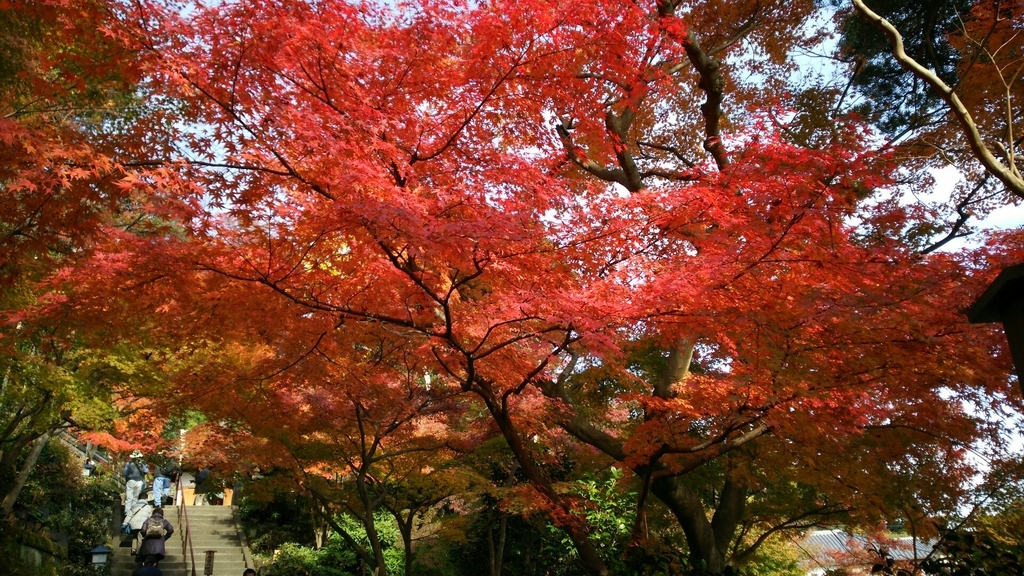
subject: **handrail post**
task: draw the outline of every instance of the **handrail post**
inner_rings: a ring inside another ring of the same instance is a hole
[[[190,576],[196,576],[195,562],[194,553],[187,513],[187,507],[185,503],[184,492],[179,478],[176,490],[176,505],[178,512],[179,529],[181,529],[183,536],[182,544],[183,556],[188,559],[188,566],[190,569]]]

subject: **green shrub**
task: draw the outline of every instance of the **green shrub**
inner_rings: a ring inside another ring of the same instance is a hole
[[[291,543],[285,543],[280,546],[271,559],[271,563],[263,567],[260,573],[266,576],[312,576],[317,575],[317,563],[318,552],[309,547]]]
[[[275,552],[261,571],[262,576],[358,576],[362,567],[363,573],[370,574],[370,570],[361,564],[358,556],[349,544],[337,534],[332,534],[322,549],[316,550],[311,547],[293,543],[284,543]],[[375,526],[384,551],[386,574],[402,574],[404,570],[404,552],[397,544],[400,539],[397,527],[391,517],[384,512],[375,516]],[[338,518],[338,522],[352,538],[368,548],[368,540],[362,524],[352,516],[343,515]]]

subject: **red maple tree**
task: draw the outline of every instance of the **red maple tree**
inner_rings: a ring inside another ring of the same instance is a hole
[[[210,413],[231,413],[257,430],[323,416],[329,430],[353,425],[363,405],[400,383],[416,398],[423,374],[478,408],[506,441],[535,492],[534,503],[567,531],[591,574],[608,572],[573,499],[555,488],[548,439],[564,432],[636,473],[640,497],[636,539],[643,541],[643,510],[656,498],[673,513],[686,537],[692,565],[715,574],[744,561],[769,534],[838,518],[867,525],[902,516],[913,522],[956,509],[977,466],[965,453],[981,444],[1001,449],[1004,430],[985,415],[1019,409],[999,333],[967,326],[961,312],[999,266],[1024,256],[1020,235],[1006,234],[980,249],[922,255],[914,236],[929,214],[898,199],[900,168],[872,129],[846,114],[809,127],[815,138],[793,138],[790,121],[809,93],[788,94],[789,54],[817,40],[795,33],[815,15],[815,2],[575,2],[363,4],[253,0],[177,12],[139,4],[142,26],[124,32],[152,55],[147,73],[167,96],[183,103],[178,155],[143,159],[167,164],[133,184],[168,203],[150,206],[180,228],[159,237],[112,231],[99,267],[81,280],[80,309],[146,318],[146,332],[180,341],[176,357],[203,370],[184,374],[176,385]],[[401,364],[367,362],[383,341],[416,352]],[[323,359],[375,376],[331,377]],[[275,403],[247,403],[274,389]],[[275,411],[245,415],[248,405]],[[356,411],[335,420],[342,404]]]

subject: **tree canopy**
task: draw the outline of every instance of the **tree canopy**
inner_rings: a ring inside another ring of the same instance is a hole
[[[152,108],[110,153],[117,203],[103,208],[87,249],[31,280],[46,301],[17,308],[11,322],[73,317],[88,343],[128,342],[143,377],[126,377],[125,393],[147,398],[146,419],[186,406],[205,413],[218,447],[202,457],[278,470],[321,502],[360,518],[369,546],[352,544],[380,575],[387,569],[374,535],[374,507],[438,501],[480,480],[468,471],[450,474],[438,461],[457,461],[496,437],[506,444],[525,483],[508,498],[524,511],[547,514],[567,534],[588,574],[607,574],[612,561],[594,541],[584,496],[562,484],[571,467],[624,469],[637,499],[631,543],[644,544],[649,509],[670,514],[694,573],[721,574],[745,564],[773,534],[836,522],[865,527],[898,520],[933,535],[935,517],[954,514],[971,499],[971,481],[1013,460],[1007,434],[1019,429],[1021,404],[1002,333],[992,326],[969,326],[963,312],[1002,267],[1024,260],[1024,234],[972,230],[972,217],[1018,200],[1014,124],[1017,103],[1018,5],[947,3],[941,13],[919,13],[896,1],[875,8],[899,26],[922,19],[933,23],[908,53],[936,79],[898,59],[921,84],[907,89],[880,41],[861,30],[873,22],[900,39],[860,2],[837,11],[812,0],[719,2],[714,0],[467,2],[456,0],[389,2],[241,0],[219,3],[108,2],[97,30],[137,55],[138,82]],[[937,207],[915,199],[932,190],[937,157],[966,173],[965,188]],[[970,231],[977,241],[952,251],[947,241]],[[97,202],[70,196],[56,207],[97,206]],[[983,88],[957,99],[966,80]],[[6,179],[5,195],[28,188]],[[435,479],[436,494],[412,490]]]

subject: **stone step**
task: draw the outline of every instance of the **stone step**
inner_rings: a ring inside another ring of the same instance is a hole
[[[217,541],[206,539],[193,539],[191,543],[191,548],[197,552],[201,549],[204,550],[216,550],[219,552],[223,550],[234,550],[241,551],[241,543],[237,541]]]
[[[230,538],[239,539],[239,535],[236,528],[231,527],[219,524],[215,525],[207,525],[191,523],[189,527],[189,532],[194,539],[198,536],[203,536],[215,538],[225,537]],[[173,536],[178,536],[178,530]],[[180,531],[183,537],[185,531]]]
[[[215,565],[241,565],[242,569],[238,571],[241,572],[245,567],[245,563],[240,555],[238,559],[230,558],[225,558],[218,554],[214,556],[214,561]],[[205,564],[206,555],[197,553],[195,559],[196,565],[201,566]],[[181,567],[187,566],[190,562],[180,562],[173,565]],[[160,562],[161,568],[164,564],[164,562]]]
[[[201,530],[192,529],[190,532],[191,540],[194,544],[201,541],[207,541],[229,543],[236,545],[240,545],[240,537],[236,534],[211,534]],[[184,532],[180,537],[184,540]],[[179,535],[175,534],[172,538],[173,539]]]
[[[112,556],[111,572],[111,576],[130,576],[132,572],[136,569],[138,565],[128,549],[124,549],[125,551],[123,555],[118,555],[116,551]],[[157,564],[165,576],[186,576],[186,564],[180,556],[176,556],[170,554]]]
[[[233,536],[238,536],[237,529],[233,522],[229,523],[216,523],[216,524],[197,522],[193,520],[189,522],[189,531],[193,534],[208,534],[216,536],[226,535]]]
[[[214,534],[233,534],[237,535],[237,529],[233,521],[212,523],[200,522],[190,519],[189,528],[192,533],[200,532]]]
[[[201,546],[211,547],[232,547],[241,549],[241,541],[239,536],[214,536],[198,532],[192,534],[190,539],[193,549],[197,549]],[[179,547],[187,543],[184,537],[178,538],[176,533],[169,541],[174,541]]]
[[[220,539],[228,539],[239,540],[240,538],[237,531],[232,531],[221,526],[213,528],[192,524],[189,528],[189,533],[194,540],[201,537],[205,538]],[[176,531],[172,537],[184,537],[185,531]]]
[[[166,568],[162,562],[158,566],[164,576],[190,576],[190,572],[185,567],[174,569]],[[131,576],[136,567],[131,568],[119,568],[111,570],[111,576]],[[240,575],[244,568],[238,571]],[[202,572],[197,572],[197,576],[201,573]]]
[[[200,525],[207,526],[224,526],[226,527],[234,525],[234,520],[232,516],[219,517],[201,516],[196,516],[188,515],[188,524],[194,526]]]
[[[187,512],[190,514],[232,514],[232,507],[228,506],[214,506],[186,506]]]
[[[210,550],[214,551],[213,562],[213,576],[239,576],[247,566],[242,546],[242,540],[235,518],[236,512],[229,506],[190,506],[183,512],[187,515],[192,545],[195,554],[196,574],[203,574],[206,560],[206,551]]]
[[[226,542],[231,542],[236,545],[240,545],[240,537],[237,533],[233,534],[214,534],[192,526],[189,531],[189,535],[194,543],[201,540],[208,540]],[[182,532],[181,534],[175,533],[171,539],[184,539],[186,533]]]
[[[205,524],[222,525],[226,526],[233,525],[234,519],[232,515],[220,516],[205,516],[188,514],[187,520],[190,525]],[[183,517],[180,521],[184,521]]]
[[[214,551],[218,558],[237,558],[242,559],[244,557],[239,546],[229,547],[216,547],[205,546],[201,547],[193,547],[194,552],[196,557],[203,555],[208,551]]]
[[[235,576],[240,575],[247,567],[239,549],[237,556],[222,554],[219,550],[214,556],[214,574],[225,573]],[[111,560],[111,576],[130,576],[131,572],[138,566],[133,556],[126,552],[123,556],[119,557],[112,555]],[[179,556],[169,555],[157,564],[165,576],[173,576],[186,574],[188,563]],[[195,561],[197,569],[197,574],[202,574],[205,566],[206,556],[204,552],[196,550]]]
[[[190,518],[189,521],[189,531],[193,534],[207,534],[215,536],[238,536],[237,527],[232,519],[214,522],[202,521]],[[176,534],[182,530],[176,529]]]
[[[238,543],[241,537],[236,533],[226,533],[219,529],[217,533],[205,530],[200,527],[193,526],[189,528],[189,533],[193,542],[202,539],[230,541]],[[184,538],[184,531],[180,535],[176,532],[171,538],[174,539],[179,537]]]
[[[190,534],[194,546],[198,546],[200,542],[222,543],[226,545],[241,546],[242,542],[238,534],[212,534],[198,530]],[[170,538],[174,539],[175,535]]]
[[[237,569],[237,573],[240,575],[244,570],[246,568],[244,560],[227,560],[214,556],[214,566],[215,570],[233,570]],[[197,571],[202,572],[201,568],[205,566],[205,556],[195,558],[196,560]],[[161,561],[160,566],[164,565]]]
[[[167,574],[168,571],[183,572],[186,570],[186,563],[182,562],[168,562],[166,559],[158,563],[158,567]],[[139,565],[133,559],[132,561],[113,565],[111,569],[112,573],[123,571],[130,573],[136,569]],[[197,567],[203,563],[197,559]],[[243,571],[245,567],[243,566],[239,573]]]
[[[194,553],[197,559],[201,556],[205,556],[206,552],[211,551],[215,552],[216,558],[243,559],[243,555],[240,547],[226,547],[220,548],[212,547],[204,547],[202,548],[194,548]]]
[[[160,571],[164,573],[164,576],[188,576],[189,572],[183,568],[175,568],[173,569],[164,567],[164,563],[160,563]],[[111,570],[111,576],[131,576],[131,573],[135,571],[135,567],[129,568],[117,568]],[[238,572],[240,575],[245,568],[244,568]],[[198,571],[197,575],[201,573]]]
[[[233,516],[230,508],[222,508],[220,509],[214,508],[215,512],[207,512],[208,508],[189,508],[184,512],[190,519],[203,518],[229,518]]]
[[[233,529],[230,527],[218,524],[216,525],[204,525],[195,523],[191,523],[189,527],[189,531],[193,538],[197,535],[202,535],[217,538],[223,537],[239,539],[237,528]],[[174,536],[177,536],[179,531],[176,531]]]
[[[205,514],[207,513],[197,514],[189,510],[186,513],[190,521],[218,521],[232,518],[234,514],[229,513]]]

